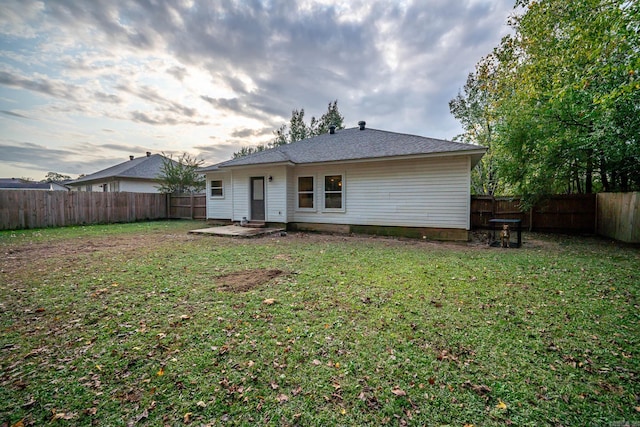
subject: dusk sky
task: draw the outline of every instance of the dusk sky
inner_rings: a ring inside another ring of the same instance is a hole
[[[490,52],[510,30],[505,23],[513,11],[514,0],[333,1],[329,0],[206,0],[59,0],[53,1],[3,0],[0,9],[0,178],[29,177],[40,181],[50,170],[77,178],[149,152],[177,155],[186,152],[210,165],[228,159],[243,146],[252,146],[272,140],[274,130],[289,120],[293,108],[305,108],[306,122],[325,113],[329,102],[336,99],[347,128],[365,119],[366,127],[452,140],[462,130],[449,111],[448,102],[459,92],[478,60]]]

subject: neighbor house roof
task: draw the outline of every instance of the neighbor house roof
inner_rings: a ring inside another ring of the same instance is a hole
[[[71,185],[87,183],[115,179],[137,179],[156,180],[160,178],[164,162],[167,158],[159,154],[152,154],[149,153],[145,156],[134,158],[131,156],[130,160],[77,179],[68,184]]]
[[[64,183],[48,182],[38,182],[25,180],[21,179],[11,178],[0,178],[0,189],[16,189],[39,190],[47,190],[51,191],[56,190],[69,190],[66,188]]]
[[[472,164],[477,163],[487,149],[481,146],[459,143],[438,139],[366,128],[362,130],[358,127],[338,130],[333,134],[329,133],[284,145],[200,169],[201,173],[229,167],[274,164],[284,163],[293,164],[306,164],[332,162],[370,160],[415,156],[468,154],[472,156]]]

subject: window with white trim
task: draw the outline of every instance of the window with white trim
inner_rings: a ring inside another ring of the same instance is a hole
[[[224,196],[223,187],[223,181],[221,180],[212,180],[210,184],[210,196],[213,197],[222,197]]]
[[[298,209],[315,209],[314,198],[314,176],[299,176],[298,179]]]
[[[334,209],[339,210],[343,209],[343,175],[326,175],[324,178],[324,209]]]

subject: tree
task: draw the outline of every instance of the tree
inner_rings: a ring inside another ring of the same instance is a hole
[[[45,177],[44,181],[43,182],[51,183],[52,182],[59,182],[67,180],[69,180],[72,178],[69,176],[54,172],[48,172]]]
[[[206,185],[204,176],[196,171],[202,165],[203,161],[190,156],[188,153],[183,153],[175,162],[170,154],[168,158],[163,152],[163,164],[161,170],[161,185],[157,188],[163,193],[197,193],[202,191]]]
[[[328,133],[332,125],[336,127],[336,129],[344,129],[344,118],[339,111],[337,104],[337,100],[329,103],[327,111],[318,119],[312,116],[309,128],[310,136],[314,136]]]
[[[337,99],[328,104],[328,110],[318,119],[312,117],[309,125],[305,124],[304,117],[305,113],[304,109],[293,109],[289,123],[289,125],[283,124],[274,132],[274,139],[265,145],[259,145],[255,147],[242,147],[240,151],[233,153],[233,158],[241,157],[268,149],[298,141],[329,132],[329,128],[332,124],[338,129],[344,129],[344,118],[338,110]]]
[[[459,92],[457,96],[449,102],[449,108],[454,117],[460,121],[464,130],[463,134],[457,136],[454,140],[458,140],[466,143],[480,145],[488,148],[487,152],[473,170],[471,178],[471,186],[472,194],[481,195],[495,195],[505,190],[505,183],[499,180],[496,171],[496,160],[492,149],[495,120],[493,108],[490,97],[491,93],[487,88],[490,83],[491,69],[489,61],[483,60],[477,66],[475,72],[469,74],[465,85],[463,89],[464,93]]]
[[[638,26],[640,15],[638,2],[626,0],[517,0],[516,6],[522,7],[524,12],[511,18],[510,25],[514,31],[483,61],[492,63],[491,83],[483,87],[491,104],[494,124],[491,136],[491,147],[498,174],[529,202],[543,195],[553,193],[588,193],[596,191],[640,189],[640,120],[637,115],[640,108],[640,44]]]

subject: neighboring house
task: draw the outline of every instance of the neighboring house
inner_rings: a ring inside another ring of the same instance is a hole
[[[82,177],[72,181],[67,184],[75,191],[112,192],[124,192],[157,193],[159,192],[158,188],[163,165],[167,158],[161,155],[147,152],[146,156],[137,158],[130,156],[130,160],[100,171]]]
[[[468,240],[470,225],[470,172],[487,150],[483,147],[418,136],[365,128],[365,122],[360,122],[358,127],[336,131],[332,129],[329,133],[238,158],[200,169],[207,176],[207,219],[240,222],[244,219],[284,225],[291,230],[318,230],[410,236],[450,240]]]
[[[12,178],[0,178],[0,190],[28,190],[51,191],[69,191],[69,188],[62,183],[54,182],[38,182]]]

